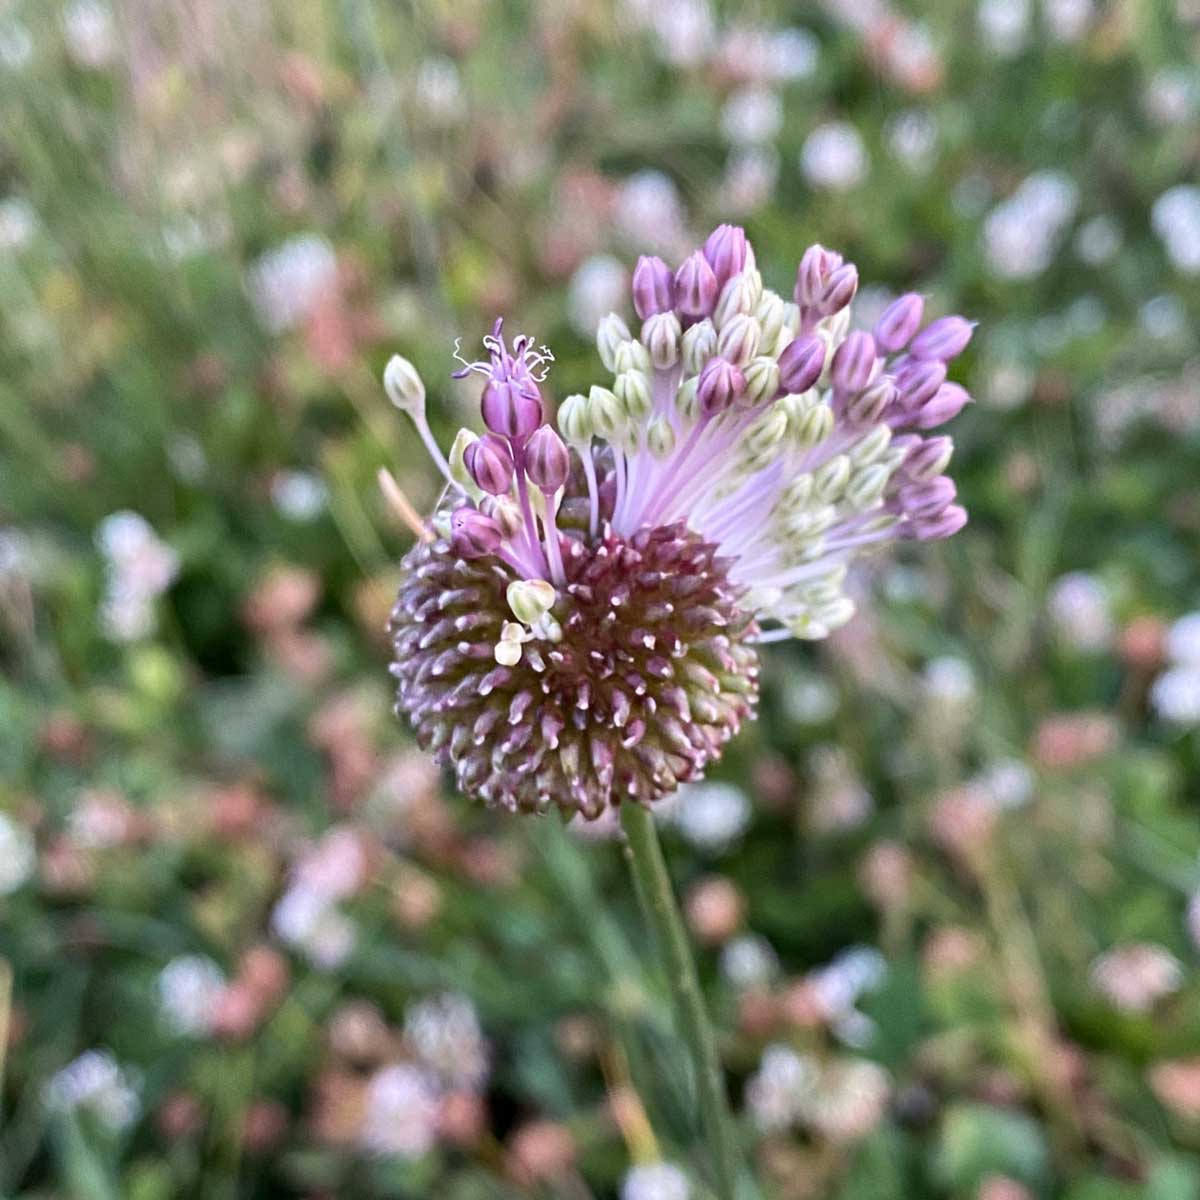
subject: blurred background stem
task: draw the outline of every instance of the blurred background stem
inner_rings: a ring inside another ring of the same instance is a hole
[[[621,821],[625,836],[625,850],[646,920],[653,933],[665,969],[681,1034],[689,1047],[694,1068],[697,1100],[713,1163],[716,1193],[720,1200],[735,1200],[737,1174],[735,1133],[727,1098],[715,1038],[704,1004],[696,967],[650,811],[638,805],[629,804],[621,806]]]

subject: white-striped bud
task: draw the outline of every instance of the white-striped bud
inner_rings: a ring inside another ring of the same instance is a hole
[[[689,376],[698,375],[710,358],[717,353],[717,335],[715,327],[710,319],[706,318],[687,328],[682,337],[682,354],[685,373]]]
[[[613,371],[618,347],[629,340],[631,336],[629,329],[621,317],[614,312],[609,314],[601,320],[597,330],[596,343],[601,360],[607,370]]]
[[[679,319],[675,312],[669,311],[653,315],[644,322],[641,331],[641,342],[648,352],[653,366],[660,370],[665,370],[675,365],[678,360],[682,333]]]
[[[653,403],[649,378],[641,371],[634,370],[618,375],[614,383],[613,392],[622,406],[630,422],[641,424],[647,419],[651,411]]]
[[[650,423],[647,433],[647,445],[652,455],[657,459],[662,460],[668,457],[674,450],[676,441],[674,429],[668,420],[661,416],[656,418]]]

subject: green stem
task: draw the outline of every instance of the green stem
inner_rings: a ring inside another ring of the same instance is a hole
[[[621,806],[620,813],[625,836],[625,851],[647,923],[651,926],[664,965],[680,1031],[690,1050],[695,1074],[697,1099],[716,1174],[716,1193],[720,1200],[735,1200],[737,1171],[734,1127],[727,1100],[716,1042],[705,1007],[696,968],[651,813],[644,807],[631,802]]]

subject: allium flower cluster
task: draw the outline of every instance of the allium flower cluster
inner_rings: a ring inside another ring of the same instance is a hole
[[[52,1076],[45,1086],[44,1101],[51,1110],[62,1112],[87,1111],[111,1130],[119,1131],[131,1125],[137,1117],[140,1107],[136,1080],[120,1066],[107,1049],[89,1049]]]
[[[758,642],[788,637],[822,639],[854,615],[844,584],[855,558],[897,540],[949,537],[967,520],[946,470],[954,444],[936,431],[970,399],[947,371],[972,337],[972,324],[955,315],[924,324],[923,299],[904,294],[883,311],[871,332],[849,330],[859,273],[841,255],[815,244],[802,255],[790,299],[766,289],[743,230],[722,225],[674,270],[658,257],[640,258],[631,282],[638,332],[613,313],[600,322],[596,343],[612,383],[563,400],[556,427],[548,422],[542,387],[554,356],[526,335],[506,340],[500,320],[484,342],[486,356],[458,373],[481,376],[483,435],[461,430],[447,459],[425,422],[425,387],[410,362],[393,357],[384,378],[391,400],[411,417],[449,485],[428,537],[410,553],[391,624],[398,711],[410,718],[423,745],[453,767],[461,790],[506,809],[544,810],[552,804],[593,817],[625,799],[648,803],[701,776],[754,708],[758,691]]]

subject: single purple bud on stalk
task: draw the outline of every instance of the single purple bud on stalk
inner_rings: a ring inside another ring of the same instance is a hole
[[[452,551],[461,558],[469,559],[483,557],[496,552],[502,542],[502,533],[496,521],[468,505],[463,505],[454,511],[450,520],[450,543]]]
[[[900,404],[905,413],[912,414],[928,401],[932,399],[944,383],[946,378],[946,368],[944,363],[937,361],[927,361],[912,360],[896,375]]]
[[[716,275],[701,251],[697,250],[690,255],[677,270],[674,280],[676,307],[683,317],[693,320],[697,320],[711,314],[720,290]]]
[[[805,392],[816,384],[824,368],[825,356],[825,346],[819,337],[807,335],[793,339],[779,355],[780,379],[781,385],[787,393],[796,394]]]
[[[936,436],[915,442],[903,463],[901,469],[905,477],[916,482],[925,482],[941,474],[949,463],[953,450],[953,440],[947,436]],[[902,440],[894,439],[893,446]]]
[[[493,433],[488,433],[469,444],[464,451],[464,462],[476,484],[484,491],[493,495],[507,494],[511,486],[514,470],[514,460],[510,446],[505,439]]]
[[[968,520],[968,514],[964,508],[956,504],[951,504],[937,515],[927,519],[913,520],[910,535],[918,540],[935,540],[947,538],[961,530]]]
[[[875,370],[877,360],[875,342],[870,334],[857,329],[848,335],[834,353],[831,370],[831,380],[835,391],[845,394],[854,394],[860,392],[870,383]]]
[[[818,305],[823,315],[829,316],[840,311],[850,304],[856,293],[858,285],[858,274],[856,266],[851,263],[845,263],[834,270],[829,276],[822,291]]]
[[[877,347],[885,354],[897,353],[908,345],[919,327],[923,314],[924,300],[918,293],[908,293],[899,297],[886,308],[876,324],[873,332]]]
[[[915,520],[927,520],[940,514],[956,497],[956,488],[952,480],[943,474],[924,482],[905,485],[898,491],[898,499],[906,515]]]
[[[915,359],[949,361],[962,353],[972,337],[974,325],[961,316],[953,315],[937,319],[920,332],[912,341],[910,352]]]
[[[546,494],[553,493],[565,483],[569,473],[570,463],[567,446],[557,432],[549,425],[543,425],[532,434],[525,448],[524,466],[531,482]]]
[[[705,243],[703,255],[711,266],[718,283],[718,287],[723,287],[730,277],[742,271],[745,265],[747,253],[747,240],[743,228],[723,223],[710,234]]]
[[[922,406],[916,416],[914,423],[917,429],[931,429],[941,425],[954,418],[971,399],[966,389],[955,383],[943,383],[933,397]]]
[[[670,269],[662,259],[656,256],[641,256],[633,273],[632,286],[634,306],[640,319],[645,320],[654,315],[671,310],[674,305],[674,283]]]
[[[697,401],[700,412],[707,417],[713,417],[729,409],[744,388],[745,382],[741,370],[726,359],[714,357],[706,365],[701,373],[697,390]]]
[[[819,304],[828,278],[833,271],[842,265],[842,257],[835,252],[829,251],[819,244],[814,244],[805,251],[798,266],[797,279],[793,294],[794,302],[803,307],[813,307]]]
[[[522,443],[543,421],[543,405],[536,385],[532,380],[492,379],[485,386],[481,401],[481,411],[484,423],[492,432]]]

